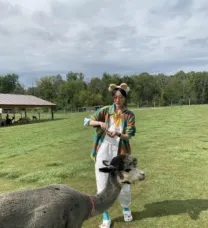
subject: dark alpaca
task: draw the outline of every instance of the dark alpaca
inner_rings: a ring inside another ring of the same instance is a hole
[[[6,120],[6,124],[7,126],[11,126],[12,122],[15,118],[16,117],[12,117],[12,119],[8,118]]]
[[[36,116],[32,116],[33,121],[34,120],[37,120],[37,117]]]

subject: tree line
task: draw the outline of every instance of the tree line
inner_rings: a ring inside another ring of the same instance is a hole
[[[57,109],[64,110],[76,110],[80,107],[104,105],[111,104],[112,100],[110,92],[108,92],[108,87],[110,83],[119,84],[125,82],[129,85],[130,89],[128,100],[128,105],[141,107],[148,106],[163,106],[189,104],[203,104],[208,103],[208,72],[196,72],[192,71],[187,73],[180,71],[173,75],[158,74],[152,75],[146,72],[139,74],[122,76],[118,74],[110,74],[105,72],[101,77],[93,77],[87,83],[82,72],[73,72],[69,71],[64,78],[60,75],[45,76],[36,81],[35,85],[27,88],[19,82],[19,76],[16,74],[8,74],[4,76],[0,76],[0,93],[8,93],[33,95],[57,104]]]

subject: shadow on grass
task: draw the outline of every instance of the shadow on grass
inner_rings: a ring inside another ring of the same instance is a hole
[[[60,118],[56,118],[52,120],[53,119],[49,119],[37,120],[32,121],[23,123],[16,123],[12,124],[9,126],[1,126],[0,128],[12,127],[16,126],[25,125],[32,124],[43,123],[47,122],[56,121],[67,119],[66,117],[62,117]]]
[[[185,214],[185,213],[189,214],[190,218],[194,220],[200,219],[199,218],[199,216],[202,211],[208,210],[208,200],[202,199],[190,199],[186,200],[168,200],[159,202],[155,202],[150,204],[146,204],[145,206],[145,210],[141,211],[133,211],[132,213],[135,221],[136,220],[141,220],[147,218],[160,217],[164,216],[173,215]],[[123,221],[123,216],[114,219],[113,222],[119,222]]]

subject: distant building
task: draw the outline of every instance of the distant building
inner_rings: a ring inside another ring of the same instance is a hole
[[[0,108],[2,111],[2,113],[13,113],[15,108],[17,108],[25,111],[25,115],[26,117],[27,109],[28,108],[35,108],[39,107],[46,108],[50,108],[51,110],[51,118],[54,119],[54,109],[56,106],[57,105],[53,103],[34,96],[32,95],[26,95],[12,94],[8,94],[0,93]]]

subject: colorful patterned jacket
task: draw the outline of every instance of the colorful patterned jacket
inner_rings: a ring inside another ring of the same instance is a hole
[[[122,110],[122,116],[121,114],[122,122],[122,134],[127,134],[131,136],[134,136],[136,132],[135,121],[135,117],[134,113],[126,108]],[[114,103],[113,105],[105,106],[99,109],[88,118],[85,119],[84,124],[85,125],[89,125],[90,120],[100,121],[105,122],[107,126],[109,126],[109,122],[110,116],[114,114],[115,112]],[[99,126],[97,128],[96,126],[96,131],[94,137],[93,146],[91,154],[91,158],[95,161],[96,157],[96,155],[103,141],[106,134],[104,130]],[[131,153],[131,149],[130,145],[129,140],[123,140],[121,139],[119,143],[118,154],[129,154]]]

